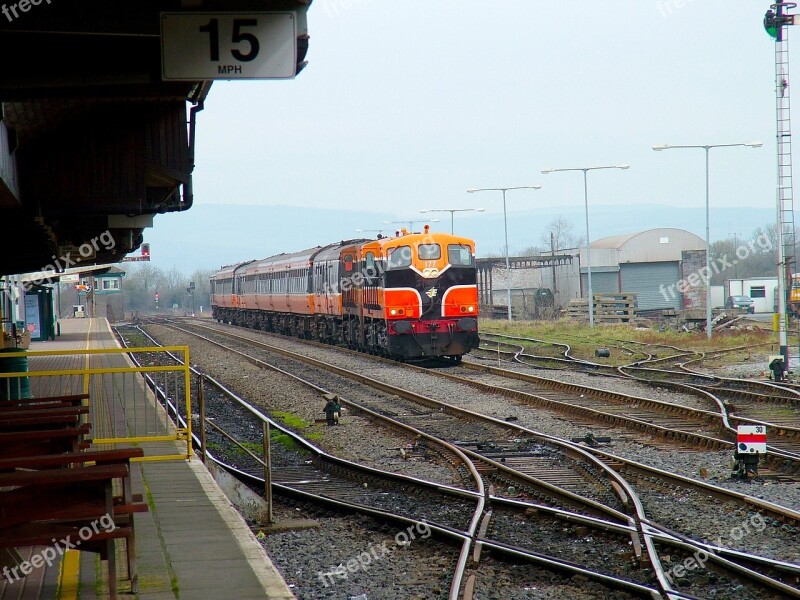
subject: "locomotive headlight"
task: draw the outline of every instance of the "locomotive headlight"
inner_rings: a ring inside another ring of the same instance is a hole
[[[474,306],[469,306],[467,310],[471,313],[474,312]]]
[[[390,315],[395,316],[397,315],[397,310],[395,309],[391,309],[390,311]]]

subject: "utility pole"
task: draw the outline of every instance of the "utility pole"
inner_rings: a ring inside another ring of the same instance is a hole
[[[553,257],[552,268],[553,296],[554,296],[558,293],[557,289],[556,278],[556,266],[554,258],[555,256],[555,239],[554,232],[550,231],[551,245],[551,256]]]

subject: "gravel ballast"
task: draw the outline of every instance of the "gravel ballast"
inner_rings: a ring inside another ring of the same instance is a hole
[[[434,375],[412,371],[402,366],[375,362],[366,357],[348,355],[329,348],[308,346],[290,338],[275,337],[236,328],[235,334],[266,341],[382,380],[393,385],[502,419],[513,419],[519,424],[540,432],[567,439],[584,436],[588,426],[569,416],[560,416],[527,406],[501,396],[480,393],[472,387],[447,381]],[[668,491],[648,489],[644,486],[641,493],[647,509],[659,520],[681,532],[714,543],[719,539],[724,546],[795,561],[800,552],[800,543],[795,542],[797,532],[768,521],[755,540],[737,539],[730,531],[753,518],[752,514],[706,504],[677,490]],[[700,477],[713,483],[788,507],[800,506],[800,485],[796,483],[738,482],[728,479],[730,468],[730,453],[668,449],[663,444],[648,443],[647,438],[621,428],[589,426],[600,435],[611,435],[612,443],[607,449],[612,453],[689,477]],[[239,382],[257,395],[267,389],[276,408],[307,418],[316,418],[315,412],[323,408],[319,398],[297,400],[292,392],[282,392],[284,383],[275,384],[273,374],[261,379],[237,358],[220,351],[214,356],[206,343],[202,351],[193,353],[193,363],[207,362],[209,370],[224,381]],[[326,442],[332,451],[364,456],[364,462],[387,468],[386,461],[396,461],[398,469],[406,467],[409,474],[419,475],[418,464],[411,464],[392,451],[383,456],[376,453],[374,433],[377,429],[369,420],[358,422],[360,434],[336,438],[342,432],[333,432]],[[569,382],[668,401],[673,393],[634,382],[570,372]],[[161,328],[150,328],[163,343],[197,345],[201,344],[194,338]],[[432,469],[439,481],[454,482],[454,474],[448,468],[437,465]],[[383,432],[393,449],[414,442],[408,439],[398,440],[392,433]],[[547,377],[567,374],[547,371],[541,374]],[[354,437],[362,438],[363,446],[354,441]],[[350,414],[351,424],[358,418]]]

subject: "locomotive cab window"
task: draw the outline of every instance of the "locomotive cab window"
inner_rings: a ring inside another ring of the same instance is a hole
[[[448,262],[454,266],[471,266],[473,263],[473,258],[469,247],[457,244],[452,244],[448,246]]]
[[[420,244],[418,247],[418,255],[421,260],[437,260],[441,258],[441,249],[439,244]]]
[[[410,246],[400,246],[389,251],[387,268],[391,270],[410,266],[411,264],[412,254]]]
[[[353,265],[354,261],[353,256],[352,254],[347,254],[344,258],[344,268],[346,272],[351,272],[353,269]]]

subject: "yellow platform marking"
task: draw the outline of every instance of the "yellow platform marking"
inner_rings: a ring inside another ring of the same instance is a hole
[[[75,550],[66,550],[60,566],[58,591],[57,598],[60,600],[77,600],[79,592],[80,564],[80,552]]]
[[[67,550],[62,561],[61,566],[59,582],[59,593],[58,598],[61,600],[77,600],[79,592],[80,566],[80,552],[75,550]],[[89,393],[90,385],[90,375],[88,371],[91,357],[87,354],[85,358],[85,363],[84,367],[87,372],[84,376],[83,385],[83,391],[85,394]],[[86,339],[85,349],[89,351],[91,340],[92,321],[90,318]]]

